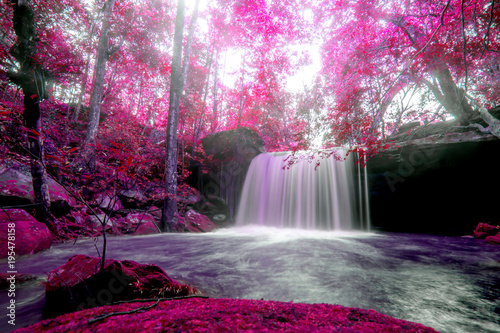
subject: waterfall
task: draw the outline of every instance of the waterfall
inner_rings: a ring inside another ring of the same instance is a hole
[[[351,158],[344,161],[337,161],[334,156],[322,159],[312,156],[308,156],[286,169],[288,154],[280,153],[263,153],[253,159],[248,170],[243,188],[236,219],[236,225],[256,224],[275,227],[328,230],[350,230],[357,226],[362,226],[369,230],[368,221],[358,221],[361,217],[357,216],[354,169]],[[318,161],[321,165],[316,168]],[[367,212],[362,215],[368,216]]]

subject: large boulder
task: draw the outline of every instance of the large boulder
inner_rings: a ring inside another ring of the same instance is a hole
[[[184,222],[187,229],[192,232],[209,232],[217,229],[217,225],[212,222],[208,217],[193,210],[188,210],[185,215]]]
[[[138,208],[142,208],[146,206],[147,204],[147,199],[146,195],[142,192],[138,190],[127,190],[120,192],[118,197],[125,208],[129,208],[133,209]]]
[[[118,195],[112,195],[105,193],[98,193],[94,198],[94,200],[97,206],[101,209],[108,212],[114,212],[124,208],[124,207],[119,198]]]
[[[222,211],[210,211],[210,215],[222,214],[226,216],[229,221],[233,221],[248,167],[255,156],[265,151],[263,140],[257,132],[249,128],[241,127],[239,128],[220,132],[206,136],[201,140],[205,153],[212,156],[211,162],[193,171],[188,181],[190,185],[197,188],[206,197],[221,197],[225,198],[225,209]]]
[[[206,136],[201,140],[204,150],[207,155],[212,155],[217,160],[225,160],[232,159],[237,155],[244,156],[251,160],[254,157],[264,151],[264,144],[262,139],[258,133],[250,128],[241,127],[239,128],[220,132]]]
[[[370,210],[372,226],[379,230],[418,233],[428,233],[444,235],[465,235],[475,228],[478,220],[496,220],[498,216],[498,197],[492,194],[492,189],[500,188],[500,177],[498,171],[500,155],[492,153],[500,150],[500,139],[489,133],[484,133],[473,127],[453,119],[448,121],[424,124],[416,127],[410,124],[402,130],[389,135],[386,146],[368,159],[366,172],[368,177]],[[493,117],[500,119],[500,106],[489,110]],[[478,115],[469,122],[488,126]],[[364,180],[364,169],[359,177]]]
[[[500,245],[500,233],[499,231],[496,235],[492,236],[487,236],[485,240],[487,243]]]
[[[3,163],[0,167],[0,200],[7,205],[17,205],[34,203],[34,199],[32,181],[31,175],[26,171],[26,167],[22,165],[7,166]],[[65,188],[52,179],[48,178],[48,186],[51,204],[51,210],[54,215],[61,216],[69,212],[71,208],[76,205],[75,199],[67,192]]]
[[[46,225],[37,221],[25,211],[20,209],[6,209],[0,211],[0,258],[6,258],[10,253],[8,252],[14,252],[16,256],[31,254],[44,250],[49,249],[52,243],[52,236]],[[10,246],[14,243],[14,249]]]
[[[148,213],[129,213],[124,219],[124,223],[129,226],[127,231],[135,235],[142,235],[155,234],[160,232],[159,228],[157,227],[156,222],[154,216]]]
[[[45,286],[46,310],[46,316],[54,317],[60,314],[67,313],[86,308],[101,306],[112,302],[139,299],[185,296],[195,293],[195,288],[178,282],[169,277],[160,267],[152,264],[140,264],[135,261],[106,259],[104,267],[100,272],[100,259],[80,254],[70,257],[68,262],[50,272]]]
[[[492,194],[492,189],[500,188],[500,177],[498,171],[500,155],[491,153],[500,149],[500,142],[498,138],[482,141],[468,141],[449,143],[442,143],[423,138],[417,143],[407,143],[398,147],[394,147],[373,156],[367,161],[367,170],[371,221],[374,228],[387,231],[449,235],[468,235],[476,226],[478,220],[491,221],[498,219],[498,197]],[[447,134],[440,136],[436,134],[436,140],[448,138]],[[364,169],[359,177],[364,180]]]

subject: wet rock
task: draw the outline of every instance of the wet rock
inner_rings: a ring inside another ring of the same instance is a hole
[[[46,225],[37,221],[25,211],[20,209],[7,209],[5,210],[0,210],[0,258],[6,258],[12,249],[9,249],[9,238],[10,234],[14,233],[15,240],[10,242],[16,246],[13,249],[16,256],[36,253],[43,250],[49,249],[52,243],[52,236]],[[14,224],[14,229],[12,226]]]
[[[217,222],[221,222],[220,223],[225,221],[226,219],[226,215],[222,214],[217,214],[215,215],[211,218]]]
[[[33,189],[31,175],[26,173],[24,166],[15,164],[17,165],[7,167],[4,165],[0,165],[0,199],[4,205],[18,205],[34,203]],[[55,180],[48,178],[48,186],[50,197],[52,213],[57,217],[62,216],[70,212],[71,207],[76,205],[75,199],[60,185]]]
[[[209,218],[202,214],[198,213],[193,210],[188,210],[185,215],[184,222],[187,229],[192,232],[209,232],[217,229],[217,225],[214,224]]]
[[[485,223],[479,223],[476,228],[474,232],[474,238],[483,239],[487,238],[489,236],[493,236],[497,234],[500,230],[500,226],[493,226],[489,224]]]
[[[155,234],[160,232],[159,228],[157,227],[156,222],[154,216],[148,213],[131,213],[124,218],[124,222],[129,225],[128,230],[131,234],[136,235],[142,235]]]
[[[193,205],[198,204],[201,200],[202,196],[198,193],[188,195],[179,197],[178,198],[179,201],[189,205]]]
[[[402,232],[453,235],[459,236],[472,233],[479,219],[483,221],[498,221],[498,197],[492,194],[492,189],[500,188],[500,178],[497,173],[500,162],[500,155],[491,153],[500,149],[500,140],[496,139],[482,141],[466,141],[458,143],[440,143],[429,140],[418,144],[407,142],[399,148],[394,147],[371,157],[367,163],[367,175],[372,226],[380,230]],[[364,180],[362,169],[360,179]],[[401,224],[401,218],[406,222]]]
[[[13,280],[11,279],[12,275],[7,273],[0,273],[0,290],[9,289],[12,282],[15,281],[15,283],[16,287],[22,284],[33,282],[39,280],[39,277],[35,275],[29,274],[19,273],[15,274],[15,279]]]
[[[45,289],[46,307],[46,316],[54,317],[60,314],[67,313],[86,308],[101,306],[113,302],[125,300],[192,295],[196,290],[191,286],[179,283],[168,276],[160,267],[150,264],[140,264],[135,261],[106,259],[104,269],[99,271],[101,259],[80,254],[71,257],[68,262],[49,273]]]
[[[206,164],[202,168],[198,167],[189,180],[190,185],[198,189],[208,200],[196,208],[206,211],[210,211],[210,215],[222,214],[226,215],[228,220],[233,221],[238,204],[246,173],[253,158],[259,154],[265,151],[263,141],[259,134],[254,130],[249,128],[239,127],[241,128],[224,131],[209,135],[201,139],[202,145],[206,155],[212,155],[212,162]],[[216,196],[224,197],[225,201],[212,200]]]
[[[493,236],[487,236],[485,240],[487,243],[500,245],[500,232]]]
[[[215,214],[222,214],[226,212],[227,210],[227,206],[225,200],[217,196],[213,195],[207,195],[207,199],[205,203],[204,202],[205,207]]]
[[[142,223],[137,227],[133,233],[133,235],[143,235],[156,234],[161,232],[155,223],[150,221],[149,221]]]

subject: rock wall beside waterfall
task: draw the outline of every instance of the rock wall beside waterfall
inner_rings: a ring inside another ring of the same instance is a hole
[[[368,170],[372,224],[377,228],[390,231],[457,235],[471,234],[478,222],[488,222],[496,225],[500,220],[500,214],[498,208],[498,190],[500,186],[500,174],[499,170],[500,160],[500,140],[492,136],[470,130],[463,133],[450,133],[438,132],[426,137],[418,137],[406,132],[406,140],[399,137],[399,148],[391,149],[371,158],[368,162]]]
[[[207,156],[212,156],[212,163],[206,166],[210,171],[206,174],[202,174],[195,168],[193,174],[197,179],[193,185],[199,189],[205,200],[204,205],[209,209],[202,212],[214,220],[222,219],[228,221],[233,221],[235,216],[239,198],[247,170],[253,158],[264,151],[263,141],[257,132],[249,128],[241,127],[241,128],[220,132],[204,137],[201,141],[205,152]]]

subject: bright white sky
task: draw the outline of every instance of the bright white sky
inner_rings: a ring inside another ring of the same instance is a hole
[[[315,75],[319,72],[321,65],[320,53],[318,45],[301,45],[299,46],[294,46],[293,49],[299,51],[309,50],[309,54],[312,61],[311,65],[305,66],[299,69],[295,75],[289,78],[286,86],[289,91],[294,92],[298,92],[304,90],[304,85],[310,85],[313,81]],[[224,84],[229,87],[233,86],[241,75],[240,71],[242,66],[244,53],[238,50],[229,50],[225,56],[225,69]],[[196,0],[185,0],[186,8],[186,16],[191,16]],[[199,9],[200,13],[207,9],[209,0],[200,0]],[[312,10],[304,11],[304,15],[306,19],[312,20]],[[203,30],[203,25],[206,25],[206,21],[200,17],[197,23]],[[221,64],[223,64],[224,60],[222,57]],[[208,32],[208,27],[205,28]]]

